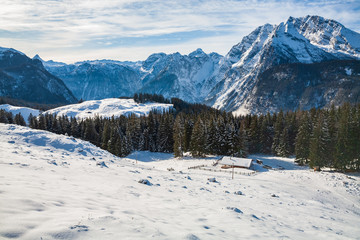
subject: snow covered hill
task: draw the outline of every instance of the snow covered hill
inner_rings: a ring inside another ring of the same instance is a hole
[[[109,118],[113,116],[118,117],[121,115],[127,115],[134,114],[138,116],[146,115],[152,110],[163,111],[167,111],[173,106],[172,104],[154,103],[137,103],[132,99],[126,99],[110,98],[108,99],[85,101],[81,103],[69,105],[64,106],[49,110],[43,113],[53,114],[57,114],[59,116],[65,115],[69,117],[82,118],[94,117],[96,116],[105,117]]]
[[[343,174],[327,172],[315,173],[306,168],[295,166],[292,159],[258,156],[253,156],[278,170],[268,170],[248,176],[236,174],[234,180],[228,172],[214,172],[187,168],[199,165],[212,165],[216,159],[194,159],[190,158],[174,159],[171,154],[165,154],[142,152],[135,153],[127,158],[120,159],[104,151],[85,141],[19,126],[0,124],[0,238],[7,239],[180,239],[275,239],[283,238],[298,239],[356,239],[360,234],[360,195],[359,176],[347,176]]]
[[[19,113],[21,114],[26,122],[27,123],[28,123],[28,119],[30,114],[31,114],[34,116],[36,116],[40,114],[40,112],[39,110],[26,107],[22,107],[14,106],[7,104],[2,104],[1,106],[0,104],[0,109],[2,109],[8,112],[10,112],[14,115],[18,114]]]

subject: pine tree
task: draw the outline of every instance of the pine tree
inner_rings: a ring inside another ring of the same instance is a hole
[[[331,141],[329,131],[328,120],[325,114],[322,114],[319,116],[313,131],[310,143],[310,151],[309,155],[310,161],[310,167],[317,167],[321,168],[325,166],[329,165],[329,144]]]
[[[260,129],[260,135],[259,139],[261,148],[260,151],[262,153],[267,154],[271,154],[271,150],[273,138],[273,128],[270,114],[268,112],[266,116],[262,118]]]
[[[312,127],[309,117],[308,113],[304,112],[300,121],[300,124],[296,138],[295,149],[296,157],[296,161],[299,165],[303,165],[308,162],[310,149],[310,142]]]
[[[185,123],[183,114],[180,114],[176,117],[173,129],[174,134],[173,139],[174,137],[174,156],[177,157],[182,157],[185,150],[185,127]]]
[[[351,161],[350,154],[351,156],[350,149],[350,144],[349,139],[350,131],[349,127],[350,119],[350,106],[347,104],[339,108],[339,113],[340,117],[339,120],[339,124],[337,134],[336,153],[336,157],[334,167],[341,170],[345,171],[349,162]]]
[[[18,125],[25,126],[26,126],[26,123],[22,115],[20,114],[22,113],[19,113],[15,115],[14,119],[14,123]]]
[[[30,112],[28,119],[29,127],[35,129],[37,128],[37,122],[36,117],[34,117]]]
[[[205,149],[206,145],[206,133],[203,121],[202,120],[199,116],[194,126],[190,146],[191,152],[193,157],[200,157],[204,156]]]
[[[81,135],[81,130],[79,125],[76,119],[76,118],[71,117],[70,122],[70,127],[71,135],[74,137],[80,137]]]
[[[44,115],[42,114],[39,115],[38,125],[38,129],[45,130],[47,129],[46,120]]]
[[[113,154],[118,155],[120,154],[121,150],[119,150],[121,147],[118,141],[116,140],[120,137],[119,136],[115,127],[113,127],[115,126],[111,127],[110,136],[110,138],[106,145],[109,152]]]
[[[5,110],[1,109],[0,110],[0,122],[3,123],[9,123],[7,116],[7,114]]]
[[[233,155],[237,157],[246,157],[248,154],[248,140],[247,135],[244,124],[241,124],[240,128],[239,128],[234,136],[234,146]]]
[[[108,143],[110,139],[110,135],[111,133],[109,121],[105,121],[104,126],[104,128],[102,134],[102,139],[101,148],[106,150],[107,148],[108,150]]]
[[[185,127],[184,144],[184,151],[186,152],[190,151],[190,144],[192,136],[193,129],[194,127],[194,123],[193,119],[188,116],[186,120],[185,121]]]
[[[328,114],[328,122],[330,139],[329,146],[328,145],[329,153],[329,157],[328,161],[330,166],[334,166],[335,165],[336,149],[336,144],[337,124],[337,117],[335,107],[333,103]]]
[[[249,132],[249,138],[250,136],[249,143],[249,153],[253,154],[254,153],[259,153],[261,148],[260,141],[260,128],[257,115],[256,115],[251,118],[251,122]]]
[[[290,138],[289,133],[289,128],[287,127],[285,127],[282,132],[280,138],[279,144],[277,148],[276,149],[277,155],[283,157],[289,157],[291,154]]]
[[[274,127],[274,135],[272,147],[272,152],[274,155],[278,155],[278,148],[280,144],[281,135],[283,131],[284,126],[283,119],[283,114],[282,110],[274,117],[276,117],[276,121]]]
[[[99,144],[98,143],[98,133],[97,133],[95,128],[94,121],[90,119],[86,119],[85,122],[84,139],[87,141],[89,141],[95,145]]]

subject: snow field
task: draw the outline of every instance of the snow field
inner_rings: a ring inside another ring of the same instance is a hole
[[[167,111],[174,106],[172,104],[154,103],[137,103],[132,99],[128,99],[108,98],[108,99],[85,101],[81,103],[77,104],[73,104],[60,107],[43,112],[43,114],[57,114],[57,116],[65,115],[69,117],[73,117],[82,119],[87,118],[93,118],[96,116],[107,118],[111,118],[113,116],[118,117],[122,115],[127,115],[134,114],[137,116],[141,116],[148,115],[150,111],[155,110],[162,112],[163,111]],[[14,115],[20,113],[24,118],[27,124],[30,113],[34,116],[40,115],[40,111],[35,109],[24,107],[18,107],[7,104],[2,104],[4,105],[0,105],[0,109],[3,109],[8,112],[12,112]]]
[[[65,115],[69,117],[81,118],[92,118],[96,116],[104,117],[109,118],[113,116],[117,117],[121,115],[127,115],[134,114],[138,116],[148,115],[151,110],[164,111],[168,111],[173,106],[172,104],[154,103],[136,103],[133,99],[129,99],[107,98],[109,99],[95,100],[85,101],[81,103],[69,105],[64,106],[46,111],[45,113],[52,114],[56,114],[59,116]]]
[[[343,174],[327,172],[315,173],[304,167],[294,166],[292,159],[263,156],[252,156],[275,168],[284,167],[284,170],[267,170],[250,176],[236,175],[233,181],[229,173],[204,171],[187,167],[213,163],[216,158],[202,159],[176,159],[170,154],[139,152],[133,154],[126,158],[119,158],[84,141],[20,126],[0,124],[0,238],[9,239],[194,239],[275,239],[283,238],[298,239],[357,239],[360,234],[360,196],[359,175],[347,176]],[[150,185],[138,183],[142,179],[148,180]],[[216,182],[212,182],[207,179],[215,177]],[[242,195],[235,194],[240,190]]]
[[[28,124],[28,119],[30,114],[33,114],[31,115],[36,116],[40,114],[40,112],[39,110],[25,107],[20,107],[14,106],[7,104],[2,104],[1,106],[0,104],[0,109],[2,109],[8,112],[11,112],[13,115],[14,116],[19,113],[22,115],[26,123]]]

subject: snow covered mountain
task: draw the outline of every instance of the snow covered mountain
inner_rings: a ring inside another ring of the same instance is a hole
[[[69,65],[52,61],[42,62],[50,72],[62,79],[77,98],[87,100],[123,96],[131,96],[137,92],[163,94],[166,98],[177,97],[186,101],[204,103],[213,107],[240,114],[274,112],[282,110],[308,109],[312,107],[325,107],[333,104],[338,105],[346,102],[359,102],[359,93],[360,77],[358,68],[360,56],[360,34],[348,29],[336,21],[316,16],[308,16],[297,18],[290,17],[286,22],[275,25],[266,24],[257,28],[233,47],[225,57],[214,53],[206,54],[200,48],[188,55],[159,53],[150,55],[144,62],[123,62],[107,60],[87,61]],[[325,65],[316,65],[323,62],[329,62],[331,66],[336,66],[336,72]],[[293,64],[299,64],[295,69]]]
[[[314,172],[305,167],[295,166],[293,159],[262,156],[251,156],[274,168],[265,170],[249,175],[238,174],[252,171],[247,169],[236,169],[234,179],[231,179],[231,169],[212,172],[199,169],[188,169],[195,166],[204,165],[210,170],[217,157],[196,159],[187,156],[182,159],[174,158],[172,154],[141,152],[134,153],[127,158],[119,158],[99,148],[88,142],[71,137],[14,125],[8,125],[0,123],[0,239],[38,239],[147,239],[151,237],[155,239],[282,239],[356,239],[360,234],[359,204],[360,178],[355,175],[350,176],[334,172]],[[167,171],[170,167],[175,171]]]
[[[142,82],[143,86],[138,92],[162,94],[165,98],[177,97],[189,102],[202,102],[219,80],[219,63],[223,57],[216,53],[205,54],[201,49],[198,49],[188,55],[181,55],[180,53],[176,53],[168,55],[164,54],[152,54],[147,60],[143,62],[141,70],[143,74]]]
[[[282,106],[276,106],[270,102],[273,100],[257,89],[262,82],[261,74],[270,69],[279,65],[295,63],[309,64],[335,60],[359,60],[360,56],[360,34],[352,31],[346,28],[338,22],[317,16],[307,16],[302,18],[295,18],[291,17],[284,23],[277,25],[271,25],[267,24],[258,28],[244,38],[239,44],[235,45],[225,57],[223,64],[225,68],[228,67],[224,77],[215,87],[208,96],[206,102],[214,107],[238,113],[253,113],[266,112],[267,110],[278,111]],[[280,92],[287,92],[288,89],[279,87],[276,81],[268,82],[268,87],[271,88],[272,95],[275,96]],[[273,72],[279,79],[283,77],[295,76],[297,72],[291,72],[281,77],[280,73]],[[294,104],[285,106],[287,110],[293,110],[300,106],[295,100]],[[311,103],[311,99],[296,99],[300,101],[309,101],[308,106],[317,106],[319,101]],[[288,100],[293,95],[284,93],[279,102]],[[334,97],[343,90],[336,86],[332,89]],[[324,100],[318,107],[322,107],[331,104],[331,99]],[[268,109],[264,104],[272,105],[273,109]],[[320,97],[324,92],[317,92]]]
[[[69,65],[52,61],[42,62],[48,71],[60,78],[61,78],[78,99],[90,100],[124,96],[130,97],[137,92],[161,94],[168,98],[176,97],[191,102],[202,102],[212,88],[219,81],[218,76],[219,63],[221,56],[215,53],[206,54],[200,48],[188,55],[183,55],[176,53],[167,55],[163,53],[152,54],[149,58],[142,62],[123,62],[107,60],[89,61],[81,62]],[[40,59],[39,55],[34,57]]]
[[[68,87],[78,99],[89,100],[124,96],[131,97],[141,86],[139,73],[137,70],[137,63],[131,63],[107,60],[100,60],[96,61],[86,61],[68,65],[64,63],[49,61],[42,61],[47,70],[58,77],[61,78]]]
[[[77,100],[63,82],[58,78],[52,75],[45,69],[40,61],[35,59],[31,59],[19,51],[9,48],[0,48],[0,96],[23,100],[36,103],[61,104],[72,103]]]

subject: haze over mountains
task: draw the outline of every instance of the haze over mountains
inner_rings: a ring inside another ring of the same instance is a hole
[[[77,99],[89,100],[123,96],[131,96],[137,92],[162,94],[167,98],[176,97],[191,102],[205,103],[216,108],[234,112],[239,114],[273,112],[282,110],[308,109],[312,107],[326,107],[332,104],[339,105],[345,102],[360,102],[360,34],[348,29],[338,22],[317,16],[307,16],[300,18],[290,18],[285,22],[275,25],[266,24],[257,28],[232,48],[225,57],[215,53],[206,54],[200,48],[188,55],[157,53],[150,56],[145,61],[133,62],[123,62],[108,60],[86,61],[73,64],[58,63],[51,61],[44,61],[37,55],[32,61],[41,65],[37,60],[41,60],[49,73],[43,74],[54,82],[56,78],[62,79]],[[74,98],[65,89],[59,92],[64,93],[63,101],[74,102]],[[1,93],[2,96],[12,96],[22,98],[20,94],[9,91]],[[53,90],[52,86],[47,91]]]

